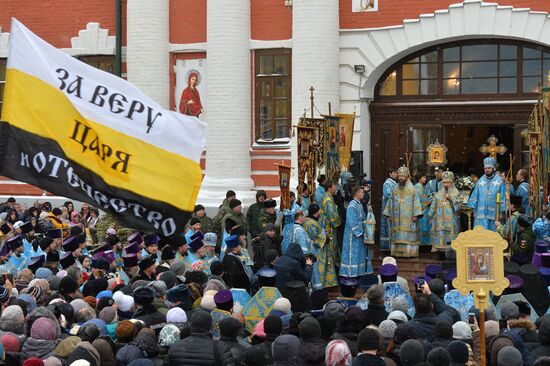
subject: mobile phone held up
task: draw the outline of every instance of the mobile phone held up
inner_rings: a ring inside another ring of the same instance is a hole
[[[468,323],[471,325],[475,324],[475,314],[473,313],[469,313],[468,316]]]
[[[421,278],[421,280],[420,278],[416,287],[416,291],[417,293],[421,293],[423,288],[425,284],[425,280]]]

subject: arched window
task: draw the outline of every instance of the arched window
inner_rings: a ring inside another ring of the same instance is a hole
[[[387,70],[378,83],[376,90],[376,99],[382,101],[400,99],[406,100],[471,99],[520,99],[531,98],[538,90],[538,84],[545,80],[550,70],[550,48],[529,43],[494,39],[496,40],[473,40],[449,43],[429,48],[408,56]]]

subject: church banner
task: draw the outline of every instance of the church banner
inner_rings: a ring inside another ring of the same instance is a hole
[[[308,127],[312,127],[316,129],[313,141],[313,145],[315,154],[315,165],[317,169],[323,168],[325,164],[324,160],[325,158],[325,120],[316,118],[302,118],[299,125]]]
[[[281,210],[285,209],[290,209],[290,186],[291,168],[292,167],[278,164],[277,163],[279,172],[279,183],[281,194],[281,202],[280,206]]]
[[[339,152],[339,166],[340,172],[344,170],[349,171],[350,167],[352,147],[353,137],[354,124],[355,120],[355,113],[350,114],[336,114],[336,116],[340,117],[338,146]]]
[[[324,116],[325,120],[325,174],[328,179],[337,180],[340,174],[339,151],[338,142],[339,144],[340,134],[339,127],[340,117],[334,116]]]
[[[14,18],[11,28],[3,111],[0,135],[0,175],[35,185],[52,193],[89,203],[103,210],[113,213],[126,226],[145,231],[154,231],[170,238],[182,234],[189,214],[193,210],[202,179],[199,159],[205,145],[205,124],[197,119],[166,110],[131,84],[111,74],[101,71],[83,63],[48,44]]]
[[[302,194],[303,183],[306,182],[310,191],[310,195],[314,191],[315,157],[313,142],[315,135],[316,128],[313,127],[297,126],[298,146],[298,196],[301,200]]]

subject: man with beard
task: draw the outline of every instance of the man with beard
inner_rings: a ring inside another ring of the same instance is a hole
[[[16,236],[8,240],[4,243],[7,244],[12,253],[8,261],[13,265],[15,269],[15,273],[12,273],[15,277],[19,271],[20,272],[27,267],[27,258],[24,254],[24,247],[23,242],[20,236]]]
[[[8,273],[12,274],[17,273],[16,269],[11,262],[10,263],[8,259],[9,257],[9,248],[6,242],[4,242],[0,250],[0,274]]]
[[[496,222],[497,210],[503,213],[505,208],[504,204],[505,200],[506,186],[499,174],[495,174],[496,159],[489,157],[484,159],[484,170],[485,174],[478,180],[474,189],[469,197],[468,206],[473,209],[475,217],[474,223],[474,227],[480,225],[486,229],[496,231]],[[497,208],[497,196],[500,195],[500,203]]]
[[[177,246],[175,262],[183,262],[185,266],[186,262],[186,258],[188,254],[188,251],[189,247],[187,242],[185,238],[183,238],[178,241]]]
[[[253,275],[253,272],[251,266],[246,265],[244,261],[240,258],[241,250],[241,243],[239,237],[236,235],[231,235],[226,241],[227,246],[226,253],[223,260],[224,272],[223,278],[226,284],[231,288],[242,288],[249,292]]]
[[[150,257],[155,260],[156,265],[159,265],[160,261],[160,259],[158,253],[158,246],[160,239],[156,234],[151,234],[153,235],[148,235],[144,237],[144,241],[145,245],[144,249],[142,251],[142,258]]]
[[[385,208],[383,214],[390,220],[390,243],[391,255],[395,257],[417,257],[419,249],[419,240],[417,230],[417,221],[422,215],[422,208],[420,200],[412,182],[409,179],[409,169],[403,165],[397,170],[398,185],[394,188]]]
[[[388,218],[383,213],[391,196],[393,191],[397,184],[396,180],[397,178],[397,171],[391,167],[387,169],[388,176],[386,180],[383,185],[383,193],[381,211],[382,209],[382,215],[380,223],[380,250],[390,250],[390,223]]]

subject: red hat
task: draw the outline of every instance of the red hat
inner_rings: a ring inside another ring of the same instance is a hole
[[[22,366],[44,366],[44,363],[40,358],[32,357],[27,359],[23,362]]]
[[[10,352],[20,352],[21,348],[21,344],[19,340],[15,335],[8,333],[7,333],[1,337],[0,340],[3,346],[5,351]]]

